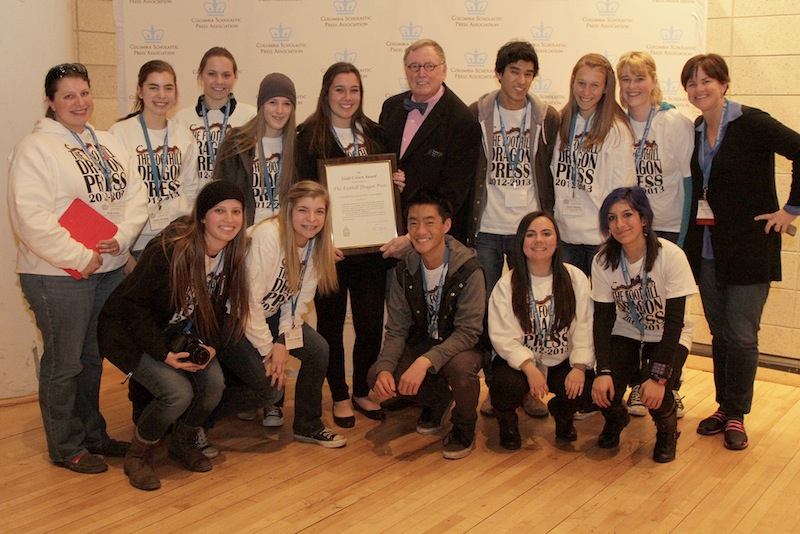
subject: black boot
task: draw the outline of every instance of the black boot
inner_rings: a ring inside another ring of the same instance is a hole
[[[176,422],[172,433],[170,439],[168,452],[170,457],[180,462],[186,469],[197,472],[206,472],[212,470],[212,465],[208,458],[195,446],[195,438],[197,434],[197,428],[190,427],[181,422]]]
[[[134,487],[143,490],[155,490],[161,488],[161,483],[152,466],[152,449],[156,443],[148,443],[141,439],[135,430],[133,439],[124,460],[124,473],[128,476],[130,484]]]
[[[577,440],[577,432],[573,424],[575,408],[558,397],[553,397],[548,403],[547,407],[550,413],[553,417],[555,421],[555,434],[556,440],[567,442],[571,442]]]
[[[499,438],[501,446],[508,450],[518,450],[521,446],[521,438],[518,426],[518,417],[515,410],[503,412],[496,409],[493,411],[496,414],[499,426]]]
[[[605,419],[605,425],[598,439],[598,446],[602,448],[616,448],[619,444],[621,431],[628,425],[630,418],[625,406],[619,405],[602,410],[603,415]]]
[[[677,440],[680,434],[677,429],[677,412],[676,407],[674,404],[672,410],[666,414],[654,415],[653,417],[657,430],[656,441],[653,453],[653,460],[658,463],[667,463],[673,461],[676,456],[676,452]]]

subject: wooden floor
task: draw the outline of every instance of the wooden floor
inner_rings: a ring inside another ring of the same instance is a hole
[[[476,450],[464,460],[449,461],[442,458],[440,436],[421,436],[414,432],[418,408],[393,413],[383,425],[358,416],[356,428],[344,432],[350,441],[344,449],[332,450],[291,441],[292,395],[288,394],[285,427],[267,430],[258,422],[228,420],[211,431],[211,442],[222,451],[209,474],[186,472],[159,451],[156,469],[162,480],[161,491],[145,492],[132,488],[122,472],[122,459],[109,459],[110,471],[99,475],[78,475],[49,464],[38,407],[34,401],[0,408],[0,532],[445,532],[800,532],[800,376],[760,369],[753,410],[746,422],[751,445],[742,453],[725,450],[721,436],[705,437],[695,433],[698,421],[715,410],[713,383],[706,358],[692,357],[685,372],[686,417],[682,419],[677,461],[660,466],[651,460],[655,430],[649,418],[636,418],[623,433],[619,450],[600,450],[595,443],[603,422],[600,415],[577,423],[579,439],[569,448],[554,444],[552,418],[536,421],[522,414],[523,449],[512,453],[499,448],[496,420],[480,417]],[[112,436],[128,439],[133,431],[121,373],[110,367],[104,376],[101,403]],[[325,387],[324,420],[331,425],[330,398]]]

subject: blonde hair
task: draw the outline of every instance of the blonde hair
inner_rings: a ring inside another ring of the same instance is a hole
[[[561,111],[561,117],[560,138],[563,146],[573,141],[569,138],[572,118],[579,111],[574,94],[573,87],[577,73],[583,67],[601,70],[606,77],[603,97],[598,103],[591,126],[584,144],[586,149],[602,144],[612,127],[616,128],[623,127],[631,130],[625,114],[615,99],[616,87],[614,71],[609,61],[603,55],[591,53],[580,58],[573,69],[570,81],[570,96],[568,101]]]
[[[432,47],[438,56],[442,63],[446,63],[445,53],[442,47],[434,40],[427,38],[423,38],[414,42],[406,48],[403,58],[404,66],[407,58],[411,53],[426,46]]]
[[[309,197],[313,199],[320,198],[324,199],[326,212],[323,227],[314,239],[312,254],[317,277],[317,289],[320,294],[328,294],[338,290],[338,284],[331,230],[331,223],[330,200],[327,190],[320,184],[309,180],[304,180],[293,184],[284,198],[281,198],[281,208],[278,217],[282,251],[284,255],[289,287],[298,290],[301,264],[297,251],[297,245],[291,219],[293,212],[298,201],[303,198]]]
[[[630,69],[631,73],[635,75],[650,76],[655,84],[650,96],[651,103],[657,105],[663,100],[663,96],[656,71],[656,65],[654,59],[649,53],[642,51],[632,51],[622,55],[616,66],[618,81],[620,77],[622,69],[626,67]],[[627,107],[625,101],[620,94],[620,100],[622,107]]]

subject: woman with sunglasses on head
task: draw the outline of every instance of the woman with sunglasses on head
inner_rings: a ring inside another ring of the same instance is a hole
[[[152,398],[138,417],[131,446],[125,459],[125,471],[131,485],[142,490],[159,489],[160,481],[152,466],[152,449],[172,425],[168,454],[190,471],[205,472],[213,469],[209,459],[195,444],[210,414],[220,400],[225,383],[216,355],[227,343],[232,343],[243,336],[249,308],[245,262],[247,240],[244,230],[243,195],[237,187],[227,182],[211,182],[198,195],[192,216],[184,216],[173,222],[148,244],[134,270],[110,296],[100,316],[99,337],[103,353],[114,365],[134,379],[152,394]]]
[[[634,134],[633,150],[639,187],[645,190],[654,213],[654,230],[658,236],[670,240],[682,248],[688,226],[691,197],[691,178],[690,163],[694,142],[692,122],[672,105],[663,101],[654,59],[646,52],[633,51],[622,55],[617,65],[620,101],[623,108],[627,108],[627,116]],[[642,416],[647,415],[647,408],[639,401],[639,379],[632,388],[625,406],[631,415]],[[678,391],[681,385],[680,375],[685,362],[676,362],[675,369],[676,377],[674,394],[678,408],[678,419],[684,416],[683,400]]]
[[[211,179],[213,170],[221,144],[232,128],[242,126],[256,115],[256,110],[252,105],[236,101],[233,91],[238,79],[239,69],[232,53],[223,47],[215,46],[206,51],[201,59],[197,73],[198,83],[202,85],[203,94],[198,97],[196,106],[180,110],[175,116],[175,121],[189,129],[196,139],[197,145],[197,167],[200,183],[204,184]]]
[[[35,123],[34,130],[15,147],[10,156],[7,196],[11,221],[19,242],[16,267],[22,290],[33,312],[44,343],[39,375],[39,399],[50,458],[55,464],[79,473],[94,474],[107,470],[107,464],[100,456],[124,456],[129,444],[111,439],[107,434],[105,421],[98,408],[102,360],[97,343],[97,318],[106,299],[123,278],[122,268],[127,262],[130,248],[145,222],[147,197],[140,176],[129,165],[128,153],[112,134],[95,130],[88,122],[94,108],[88,73],[83,64],[71,63],[52,67],[45,77],[46,116]],[[58,222],[76,198],[117,226],[115,235],[88,247],[72,238],[69,231]]]
[[[282,197],[296,180],[294,151],[296,131],[296,93],[294,84],[285,74],[271,73],[263,78],[258,91],[256,116],[241,127],[234,129],[221,146],[213,178],[233,181],[244,191],[249,226],[278,214]]]
[[[140,256],[146,244],[176,218],[190,213],[199,189],[197,170],[197,149],[195,140],[186,128],[177,124],[166,115],[177,103],[177,84],[174,70],[169,63],[159,60],[145,62],[139,70],[135,103],[132,113],[112,126],[109,131],[115,135],[130,153],[133,165],[138,171],[148,191],[148,220],[132,248],[132,254],[136,259]]]
[[[527,394],[541,398],[552,392],[556,395],[547,404],[555,420],[555,436],[558,441],[570,442],[578,439],[572,417],[576,411],[593,409],[590,395],[593,374],[594,354],[592,338],[592,305],[588,279],[579,269],[562,261],[558,229],[552,216],[542,212],[533,212],[525,216],[520,222],[515,236],[511,270],[502,277],[493,290],[489,301],[488,314],[489,335],[497,355],[493,360],[491,394],[493,411],[498,419],[501,446],[510,450],[520,449],[521,443],[516,409],[522,405]]]
[[[573,69],[570,81],[570,99],[561,111],[561,126],[552,162],[555,190],[555,216],[563,241],[564,261],[578,267],[589,277],[593,257],[602,242],[602,237],[597,224],[597,217],[601,203],[612,189],[636,184],[634,161],[630,148],[633,140],[630,127],[623,112],[615,99],[615,78],[612,66],[604,56],[597,54],[587,54],[578,61]]]
[[[597,362],[597,375],[592,386],[592,399],[601,409],[606,423],[598,439],[600,448],[614,448],[618,446],[621,432],[629,423],[629,415],[622,401],[626,389],[641,368],[640,390],[641,402],[648,408],[657,428],[653,459],[661,464],[675,460],[678,435],[676,405],[672,391],[676,376],[676,362],[684,362],[692,342],[684,323],[687,312],[686,299],[697,291],[688,261],[682,250],[672,242],[658,237],[652,228],[654,217],[645,191],[638,186],[615,189],[607,196],[600,209],[599,223],[606,240],[592,263],[592,298],[594,302],[594,343]]]
[[[715,53],[691,57],[682,70],[681,80],[690,102],[703,113],[695,122],[695,148],[691,164],[693,191],[689,229],[685,247],[698,281],[705,315],[711,332],[717,411],[700,422],[696,432],[705,435],[724,433],[724,444],[728,449],[743,450],[749,445],[744,425],[744,416],[750,412],[759,354],[758,335],[761,316],[768,295],[770,282],[781,280],[781,234],[791,232],[792,223],[800,212],[800,134],[785,126],[763,111],[728,100],[725,96],[730,84],[728,67],[723,58]],[[774,155],[778,153],[792,161],[790,192],[786,204],[780,206],[776,189]]]
[[[336,264],[339,287],[337,291],[325,296],[318,295],[315,299],[318,320],[317,329],[330,345],[330,354],[327,377],[333,400],[333,420],[339,427],[349,428],[355,425],[354,409],[373,420],[383,420],[385,415],[379,404],[370,399],[367,372],[378,356],[382,339],[387,263],[379,252],[345,257]],[[300,178],[319,181],[317,162],[320,159],[354,157],[385,152],[383,129],[364,115],[363,107],[363,87],[360,72],[353,64],[339,62],[330,66],[324,74],[316,111],[299,126],[296,149],[297,172]],[[345,377],[345,356],[343,335],[349,293],[355,336],[353,351],[353,394],[351,400]],[[404,185],[404,174],[399,170],[394,177],[399,186]]]

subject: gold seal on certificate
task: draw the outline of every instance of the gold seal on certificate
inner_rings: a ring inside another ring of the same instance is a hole
[[[320,181],[328,190],[331,200],[331,216],[334,245],[348,255],[378,252],[381,246],[399,235],[402,230],[402,219],[400,215],[400,200],[391,176],[397,167],[395,154],[376,154],[376,155],[318,160]]]

